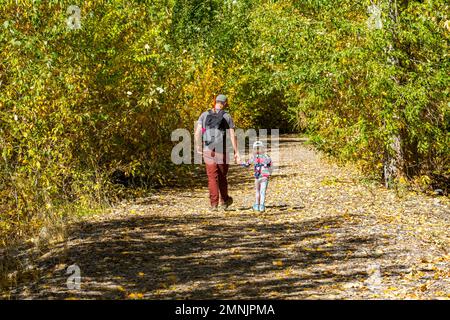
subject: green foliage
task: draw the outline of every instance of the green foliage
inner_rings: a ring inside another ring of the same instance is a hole
[[[183,121],[172,107],[177,98],[177,80],[189,66],[176,56],[167,40],[170,27],[170,15],[164,4],[152,5],[150,1],[138,4],[118,1],[105,2],[85,1],[81,3],[81,29],[70,30],[67,25],[69,1],[27,2],[20,5],[13,1],[5,1],[0,8],[1,31],[0,36],[0,140],[2,147],[2,157],[0,162],[1,222],[2,239],[13,241],[22,225],[31,232],[40,228],[48,215],[59,210],[65,202],[70,201],[77,207],[88,207],[95,203],[106,201],[119,190],[111,182],[111,175],[119,170],[126,175],[145,175],[149,183],[165,183],[168,179],[161,173],[168,172],[167,160],[171,156],[170,132],[181,125]],[[184,169],[175,167],[172,174]]]

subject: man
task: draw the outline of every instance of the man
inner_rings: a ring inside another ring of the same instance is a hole
[[[228,195],[228,190],[227,175],[229,167],[229,153],[227,149],[227,137],[229,135],[234,152],[234,160],[240,163],[240,157],[237,145],[237,138],[235,134],[235,125],[229,113],[224,110],[228,105],[226,96],[220,93],[215,99],[215,104],[213,109],[204,112],[200,115],[195,133],[197,152],[203,155],[205,163],[208,180],[208,184],[210,203],[212,211],[217,211],[220,201],[220,206],[224,209],[228,208],[233,202],[232,197]],[[203,140],[203,145],[200,141]]]

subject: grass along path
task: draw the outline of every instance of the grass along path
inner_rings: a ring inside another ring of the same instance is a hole
[[[251,170],[233,165],[230,172],[230,192],[235,201],[229,211],[209,212],[205,174],[201,174],[191,187],[183,189],[167,189],[130,203],[123,203],[109,211],[72,226],[67,241],[56,243],[40,254],[33,266],[35,276],[24,284],[19,284],[9,293],[11,298],[59,299],[64,298],[124,299],[147,298],[152,299],[181,298],[204,299],[213,298],[356,299],[450,298],[449,207],[448,198],[409,193],[400,198],[391,190],[386,190],[376,184],[365,183],[355,170],[340,167],[323,158],[296,136],[282,136],[280,141],[281,157],[281,170],[271,177],[267,193],[267,211],[263,214],[256,214],[249,210],[253,200],[253,180]],[[66,268],[75,263],[81,268],[81,290],[68,290],[66,286]]]

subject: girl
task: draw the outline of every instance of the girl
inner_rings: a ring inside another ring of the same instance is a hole
[[[265,211],[265,195],[267,188],[269,179],[272,169],[272,160],[266,152],[264,145],[261,141],[256,141],[253,145],[253,156],[246,162],[240,164],[245,167],[249,167],[253,162],[254,166],[255,188],[256,196],[255,203],[253,206],[253,210],[263,212]]]

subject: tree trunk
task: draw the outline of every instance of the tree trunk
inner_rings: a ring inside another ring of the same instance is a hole
[[[404,159],[402,151],[402,141],[400,133],[397,132],[392,134],[390,138],[390,144],[385,150],[383,165],[383,172],[385,187],[390,188],[394,182],[398,180],[403,173],[404,163]],[[396,43],[397,10],[397,5],[396,0],[388,0],[389,18],[392,22],[391,31],[393,42],[387,50],[389,63],[393,64],[394,66],[398,66],[398,59],[388,54],[394,50]],[[398,110],[394,110],[393,119],[398,121],[399,117]],[[393,80],[398,83],[397,79]]]

